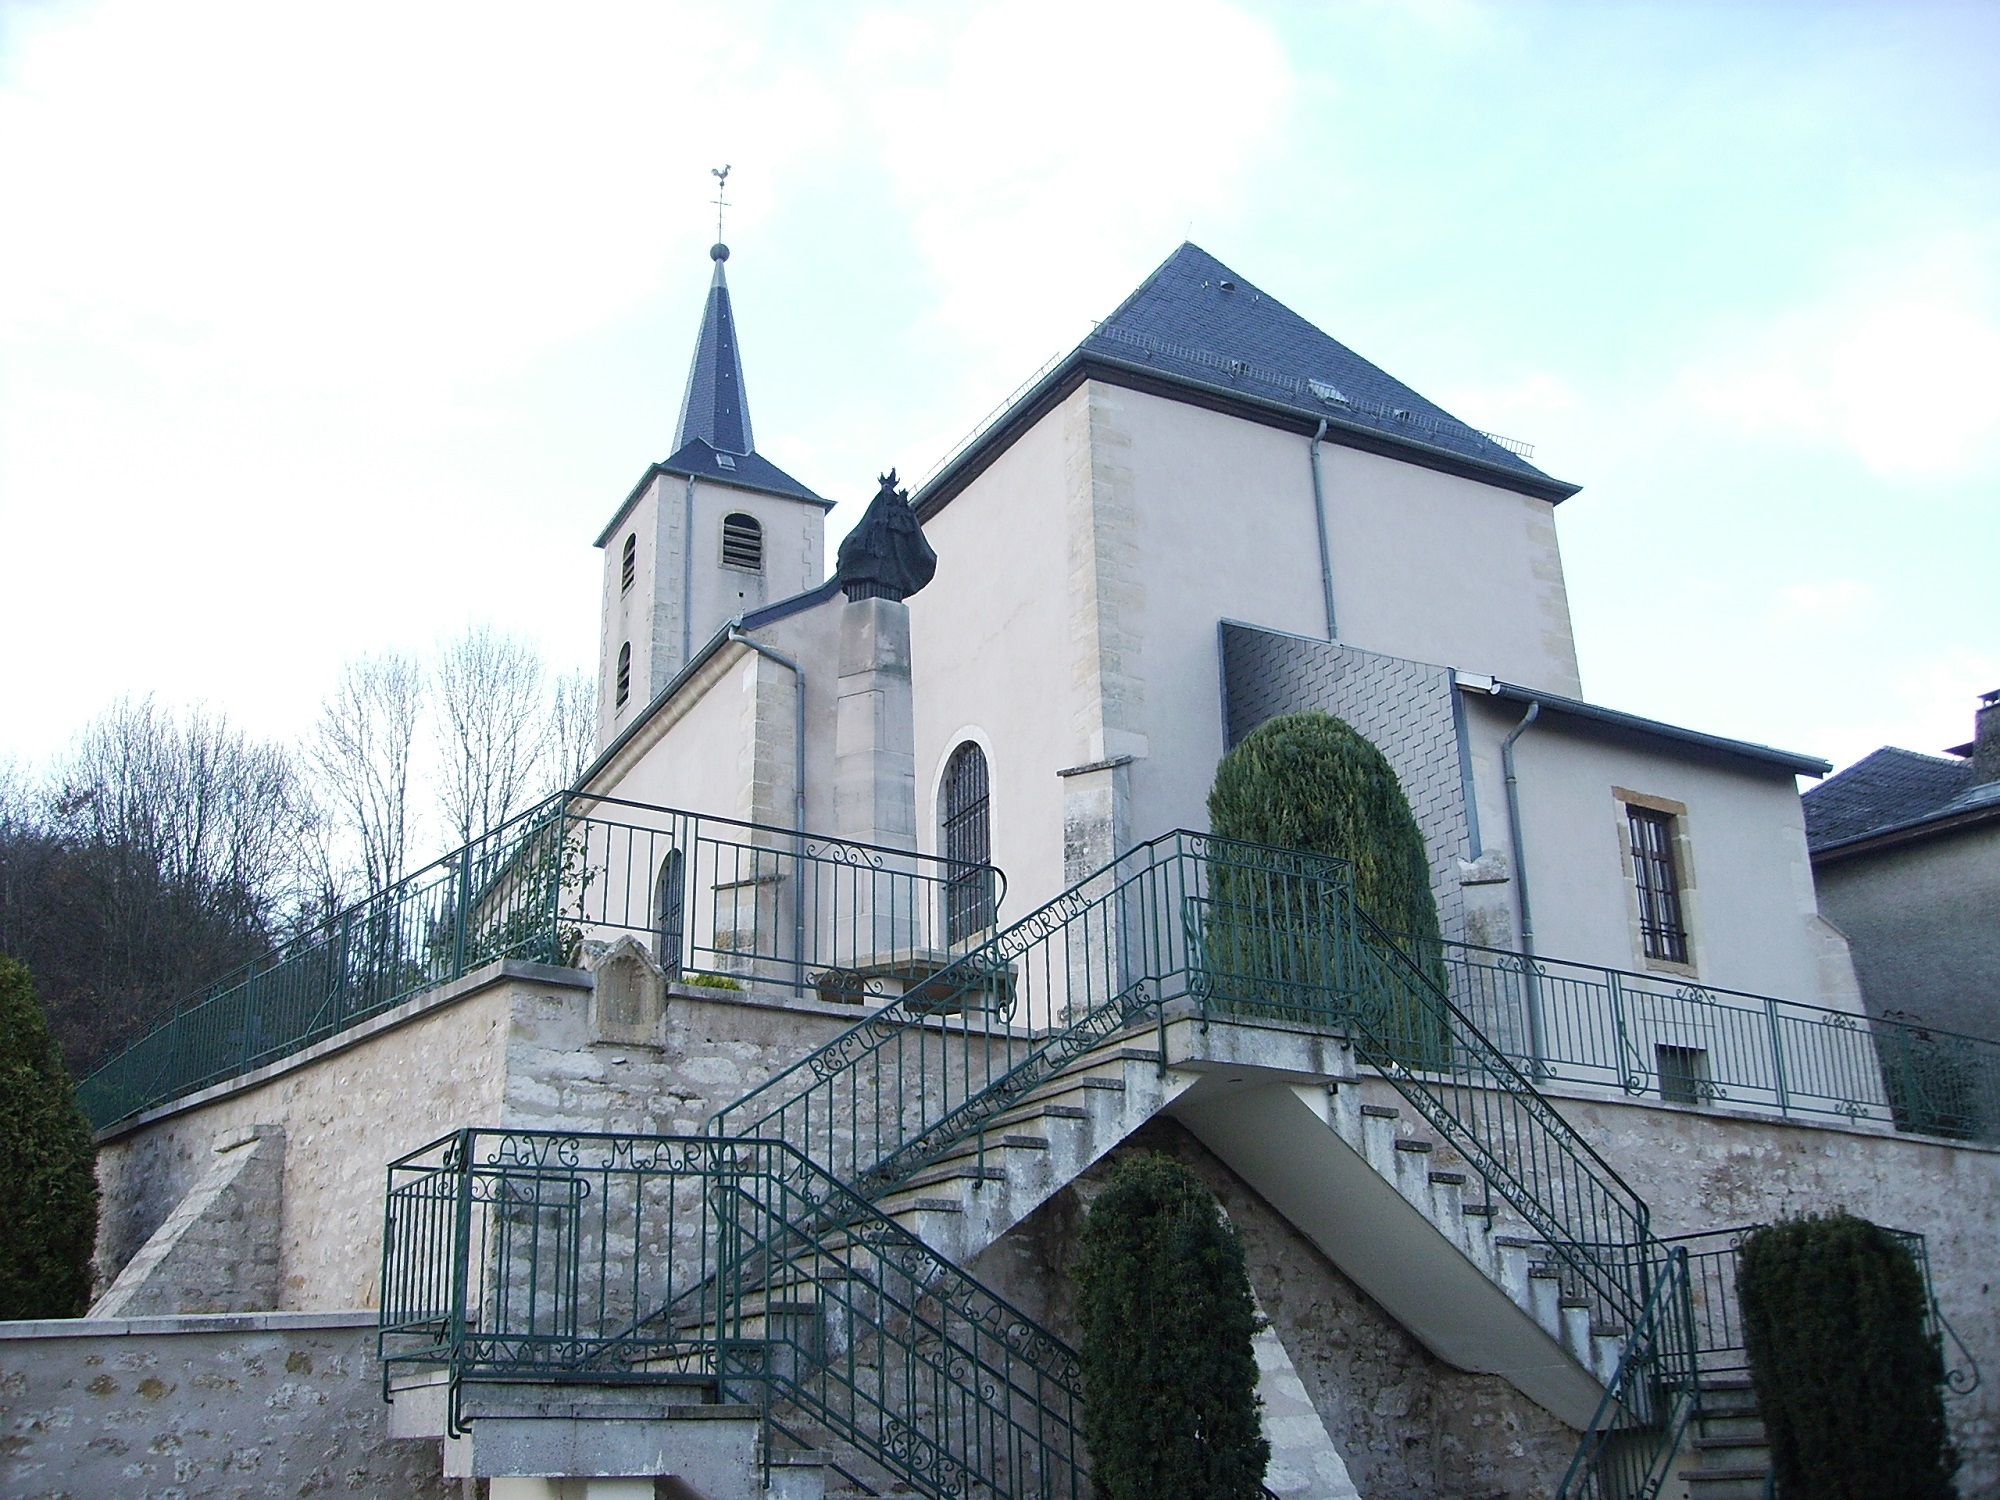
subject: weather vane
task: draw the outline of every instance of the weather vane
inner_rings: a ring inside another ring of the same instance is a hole
[[[720,168],[711,168],[711,174],[718,180],[718,194],[714,202],[717,208],[717,229],[716,240],[719,245],[723,240],[723,211],[728,205],[725,195],[726,181],[731,169],[730,165],[726,164]]]

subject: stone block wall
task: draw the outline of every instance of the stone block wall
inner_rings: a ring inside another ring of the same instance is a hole
[[[100,1140],[99,1179],[103,1194],[98,1253],[100,1286],[109,1285],[200,1185],[220,1143],[250,1128],[282,1131],[285,1145],[281,1211],[275,1227],[237,1213],[204,1217],[182,1251],[181,1281],[227,1281],[239,1260],[254,1267],[258,1246],[276,1246],[276,1288],[265,1305],[292,1311],[369,1306],[377,1303],[384,1187],[389,1162],[454,1130],[468,1126],[654,1133],[696,1132],[711,1114],[856,1021],[860,1008],[781,993],[674,985],[651,1036],[641,1039],[626,1018],[598,1016],[590,973],[509,962],[491,966],[306,1052],[115,1127]],[[150,1303],[126,1311],[171,1311]]]
[[[1467,1374],[1441,1362],[1176,1121],[1161,1118],[1145,1127],[976,1259],[971,1271],[1068,1341],[1076,1339],[1074,1265],[1079,1228],[1089,1203],[1119,1157],[1136,1150],[1159,1150],[1184,1162],[1211,1187],[1243,1240],[1252,1288],[1360,1495],[1369,1500],[1436,1500],[1436,1496],[1483,1500],[1549,1500],[1575,1451],[1578,1435],[1497,1376]]]
[[[339,1495],[365,1500],[458,1500],[459,1485],[443,1480],[438,1442],[389,1438],[371,1312],[0,1323],[0,1493],[16,1500],[240,1500]]]

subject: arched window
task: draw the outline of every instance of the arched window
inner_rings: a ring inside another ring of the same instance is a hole
[[[621,572],[621,592],[630,590],[635,580],[636,572],[636,534],[629,534],[624,541],[622,549]]]
[[[952,753],[943,780],[941,803],[941,828],[943,852],[956,866],[948,875],[945,895],[947,943],[958,943],[993,925],[995,903],[991,859],[989,771],[986,756],[978,744],[967,740]]]
[[[685,931],[685,876],[683,854],[678,848],[668,852],[661,865],[655,887],[655,912],[656,962],[670,976],[677,976],[682,968]]]
[[[725,566],[751,571],[762,571],[763,536],[761,525],[755,517],[739,512],[725,516],[722,525],[722,561]]]
[[[631,644],[625,641],[620,647],[617,659],[615,691],[615,706],[623,708],[630,694],[631,662]]]

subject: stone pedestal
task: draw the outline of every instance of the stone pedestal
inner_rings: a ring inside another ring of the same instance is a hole
[[[908,609],[900,600],[864,597],[842,605],[835,731],[834,798],[836,833],[860,843],[914,852],[917,846],[913,711]],[[838,955],[857,969],[890,962],[914,952],[923,915],[918,909],[921,888],[907,878],[914,863],[874,855],[852,859],[849,871],[823,873],[822,886],[835,892],[834,908],[821,917],[835,924],[833,934]]]

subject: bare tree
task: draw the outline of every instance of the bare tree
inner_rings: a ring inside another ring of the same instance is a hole
[[[554,681],[553,710],[545,776],[552,789],[573,789],[595,755],[597,726],[597,684],[593,674],[575,670],[558,675]]]
[[[182,719],[144,699],[117,703],[81,733],[38,791],[14,777],[0,816],[0,934],[38,976],[67,1056],[81,1066],[145,1028],[204,983],[269,950],[273,929],[295,898],[296,840],[305,798],[292,756],[279,746],[256,741],[199,708]]]
[[[533,644],[480,624],[441,648],[435,671],[439,712],[434,724],[439,753],[439,788],[442,815],[460,845],[503,823],[539,790],[538,775],[553,728],[548,707],[547,671]]]
[[[425,674],[415,659],[389,651],[348,662],[333,693],[325,700],[309,749],[333,823],[351,840],[361,882],[368,891],[384,888],[403,874],[412,832],[411,784],[416,741],[422,716]]]

